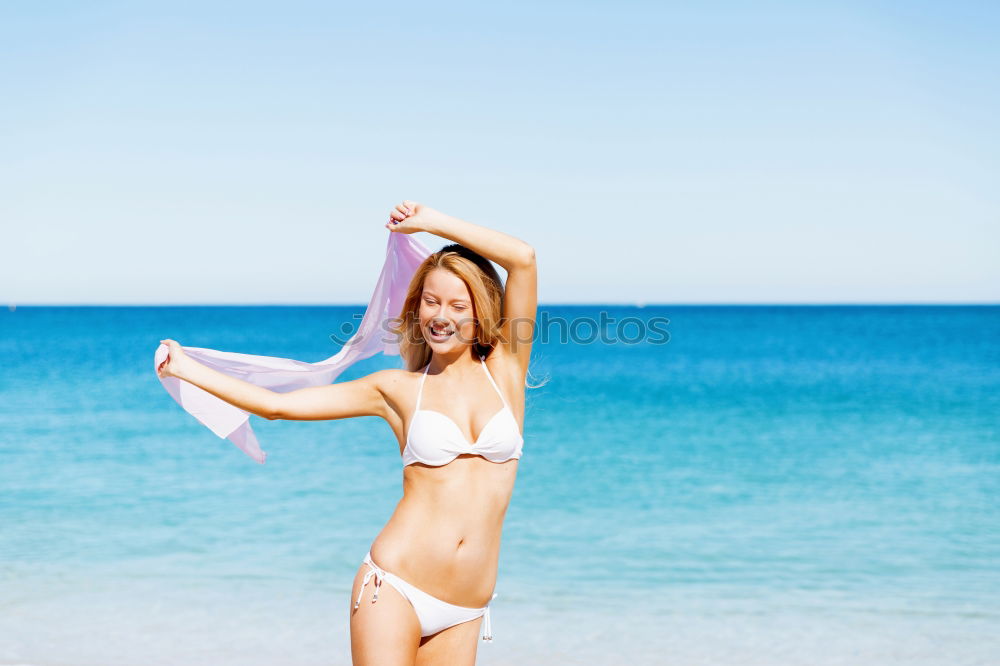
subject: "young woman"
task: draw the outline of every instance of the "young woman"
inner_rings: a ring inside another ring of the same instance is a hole
[[[492,639],[489,611],[497,576],[502,525],[512,492],[523,443],[524,393],[535,322],[537,273],[533,247],[515,237],[452,217],[409,200],[392,210],[388,228],[397,233],[429,232],[455,242],[428,257],[415,272],[396,328],[406,369],[383,369],[357,380],[279,393],[227,376],[186,356],[177,341],[165,340],[171,352],[158,369],[160,376],[177,376],[244,410],[269,419],[316,420],[376,415],[386,420],[396,436],[403,461],[403,496],[389,521],[376,538],[355,577],[350,602],[350,630],[354,665],[475,664],[480,626],[487,640]],[[508,271],[505,287],[490,259]]]

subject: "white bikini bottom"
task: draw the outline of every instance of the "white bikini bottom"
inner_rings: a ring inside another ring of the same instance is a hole
[[[358,608],[365,587],[373,575],[375,579],[375,589],[371,602],[377,602],[379,588],[383,580],[392,585],[405,598],[411,603],[417,615],[421,628],[421,637],[429,636],[455,625],[483,617],[483,639],[492,643],[492,635],[490,617],[490,603],[481,608],[472,608],[455,605],[444,601],[423,591],[395,575],[377,566],[373,561],[369,550],[363,561],[370,567],[364,576],[354,608]],[[497,598],[495,593],[490,600]]]

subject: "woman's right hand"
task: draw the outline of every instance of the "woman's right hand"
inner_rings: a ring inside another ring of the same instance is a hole
[[[191,360],[186,354],[180,344],[171,339],[164,339],[159,342],[168,346],[168,355],[164,360],[157,368],[157,373],[160,378],[172,377],[171,376],[180,378],[183,370]]]
[[[384,226],[393,232],[410,234],[420,231],[430,231],[430,225],[443,214],[429,207],[410,200],[405,200],[390,212],[390,219]]]

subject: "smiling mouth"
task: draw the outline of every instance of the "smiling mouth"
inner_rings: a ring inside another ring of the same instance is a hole
[[[451,337],[455,333],[454,329],[448,326],[440,325],[431,325],[429,329],[432,339],[439,341],[445,340]]]

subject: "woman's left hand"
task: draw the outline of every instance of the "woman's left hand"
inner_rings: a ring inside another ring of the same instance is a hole
[[[436,215],[440,215],[437,211],[413,201],[405,200],[390,212],[390,220],[384,225],[391,231],[409,234],[419,231],[429,231],[427,224]]]

